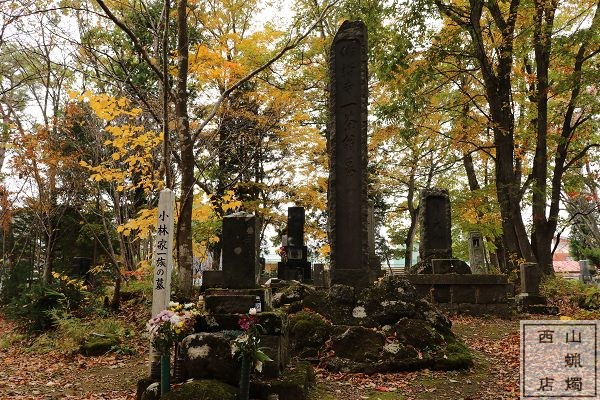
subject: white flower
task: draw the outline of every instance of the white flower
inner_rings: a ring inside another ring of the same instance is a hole
[[[193,308],[194,307],[194,303],[185,303],[184,305],[184,309],[187,310],[189,310]]]
[[[252,315],[256,315],[257,313],[257,309],[255,308],[250,308],[249,310],[249,314]]]
[[[236,354],[239,350],[239,348],[236,342],[233,342],[231,345],[231,350],[232,356],[235,356]]]
[[[262,362],[257,360],[255,363],[255,368],[258,372],[262,372],[263,363]]]
[[[175,307],[179,305],[179,303],[177,302],[170,301],[169,304],[169,308],[171,308]]]

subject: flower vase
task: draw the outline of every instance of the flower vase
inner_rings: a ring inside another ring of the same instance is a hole
[[[160,385],[161,391],[161,395],[170,392],[170,351],[165,354],[161,354],[161,380]]]
[[[250,373],[251,365],[251,356],[243,356],[241,360],[241,371],[240,375],[239,396],[239,400],[249,400]]]
[[[186,375],[184,365],[184,359],[183,355],[181,351],[181,346],[178,342],[175,345],[175,353],[173,369],[173,379],[174,383],[181,383],[186,379]]]

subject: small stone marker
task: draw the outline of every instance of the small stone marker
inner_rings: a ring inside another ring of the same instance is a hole
[[[591,277],[589,265],[589,260],[579,260],[580,272],[580,281],[586,283],[591,281]]]
[[[320,263],[317,263],[313,264],[313,274],[312,272],[313,280],[313,284],[317,287],[324,287],[326,286],[324,273],[325,272],[324,268],[324,264]]]
[[[483,241],[483,237],[481,232],[473,231],[469,233],[469,244],[470,266],[473,273],[478,274],[483,274],[487,273]]]
[[[546,298],[540,294],[540,289],[541,273],[536,263],[524,263],[520,265],[521,293],[515,297],[518,312],[544,314],[558,314],[558,308],[554,306],[548,306]]]
[[[330,63],[330,115],[328,148],[330,153],[330,166],[328,202],[331,254],[330,272],[332,284],[338,283],[363,288],[369,286],[376,278],[374,271],[369,265],[368,222],[367,149],[367,109],[368,103],[367,44],[367,32],[365,24],[361,21],[344,21],[333,40]]]
[[[540,274],[537,267],[537,263],[522,263],[520,267],[521,291],[524,293],[533,294],[539,294],[540,282]]]
[[[224,285],[228,288],[250,289],[257,287],[260,274],[259,251],[260,247],[259,243],[260,237],[260,224],[259,220],[255,215],[244,212],[239,212],[223,217],[223,242],[222,257]]]

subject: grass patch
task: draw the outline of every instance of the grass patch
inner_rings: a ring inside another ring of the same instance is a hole
[[[22,334],[16,333],[9,333],[4,337],[0,338],[0,350],[3,350],[8,348],[26,339],[26,336]]]
[[[310,389],[307,399],[308,400],[336,400],[336,397],[330,393],[328,393],[324,386],[319,384]]]
[[[55,350],[68,355],[79,353],[97,355],[109,352],[120,352],[126,354],[131,352],[129,348],[123,344],[130,336],[130,331],[121,320],[113,318],[101,318],[83,319],[75,317],[67,313],[53,313],[55,329],[44,333],[35,338],[28,352],[43,354]]]

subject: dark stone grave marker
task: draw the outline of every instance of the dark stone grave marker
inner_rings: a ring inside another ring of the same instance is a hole
[[[471,273],[469,266],[464,261],[457,259],[452,256],[451,217],[451,205],[447,189],[433,188],[423,189],[420,193],[420,200],[418,220],[421,228],[420,235],[420,243],[419,250],[421,261],[416,267],[418,273],[424,273],[445,274],[452,273],[467,274]]]
[[[439,259],[448,259],[452,258],[451,219],[450,199],[447,190],[435,188],[421,190],[420,196],[419,215],[421,229],[420,240],[420,256],[422,260],[430,259],[434,258]]]
[[[287,258],[278,263],[278,278],[285,280],[297,280],[303,282],[311,281],[311,263],[307,260],[308,252],[307,246],[304,245],[304,235],[305,211],[303,207],[288,207],[287,242],[284,246]]]
[[[344,284],[356,287],[368,287],[377,277],[376,269],[369,266],[367,172],[367,120],[368,86],[367,61],[367,32],[365,24],[360,21],[345,21],[341,26],[333,41],[330,59],[330,115],[328,148],[330,155],[330,168],[328,202],[331,254],[331,284]]]
[[[258,218],[252,214],[242,212],[228,215],[223,218],[223,241],[222,258],[224,287],[231,288],[240,288],[247,289],[257,287],[260,273],[259,254],[259,240],[260,224]]]

